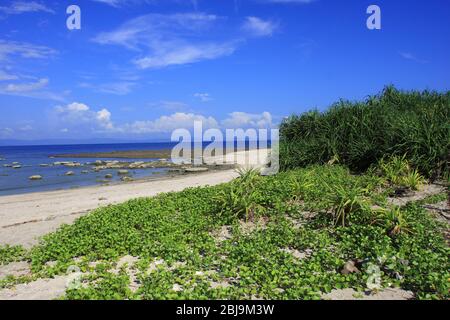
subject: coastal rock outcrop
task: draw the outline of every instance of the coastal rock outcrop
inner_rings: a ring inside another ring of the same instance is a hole
[[[188,173],[192,173],[205,172],[209,170],[208,168],[204,167],[193,167],[191,168],[184,168],[184,171]]]
[[[62,164],[67,167],[78,167],[82,166],[82,164],[77,162],[70,162]]]
[[[161,168],[167,168],[178,167],[178,165],[168,161],[154,161],[148,162],[138,161],[134,162],[112,161],[104,161],[98,160],[93,163],[90,163],[94,166],[94,170],[98,171],[108,169],[120,169],[124,170],[135,169],[140,169]]]

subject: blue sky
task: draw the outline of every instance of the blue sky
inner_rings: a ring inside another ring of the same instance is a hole
[[[413,1],[315,0],[128,0],[15,1],[1,0],[0,5],[0,139],[78,139],[109,138],[133,140],[169,139],[172,129],[190,127],[194,119],[203,121],[205,127],[275,127],[284,116],[316,108],[323,109],[340,98],[359,99],[378,92],[387,84],[393,84],[402,89],[419,89],[450,90],[450,2],[446,0]],[[68,30],[66,26],[66,7],[76,3],[81,9],[81,30]],[[367,30],[367,6],[375,4],[381,8],[381,30]]]

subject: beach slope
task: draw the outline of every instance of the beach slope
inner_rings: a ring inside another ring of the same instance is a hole
[[[163,192],[180,191],[186,188],[199,186],[214,185],[230,181],[238,175],[234,170],[223,170],[161,179],[149,181],[138,181],[108,186],[100,186],[58,191],[24,194],[0,197],[0,245],[22,245],[27,248],[37,244],[39,237],[55,230],[62,224],[71,223],[77,218],[87,213],[91,210],[99,207],[123,202],[134,198],[154,196]]]

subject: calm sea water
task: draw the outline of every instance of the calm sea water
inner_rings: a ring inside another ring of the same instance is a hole
[[[69,158],[48,158],[53,154],[72,154],[90,152],[105,152],[135,150],[152,150],[171,149],[176,143],[141,143],[129,144],[109,144],[75,145],[31,146],[26,146],[0,147],[0,158],[6,159],[0,161],[0,196],[23,193],[64,189],[103,184],[105,179],[105,174],[112,173],[114,178],[110,182],[120,181],[120,177],[117,174],[117,170],[103,170],[99,172],[91,171],[89,166],[69,168],[64,166],[57,166],[41,167],[40,164],[50,164],[61,161],[75,161],[84,164],[88,162],[92,162],[99,159]],[[167,174],[167,169],[138,169],[130,172],[133,178],[155,177],[161,175]],[[102,158],[102,160],[143,161],[152,161],[152,159],[126,159]],[[4,164],[11,164],[16,161],[23,167],[19,169],[15,169],[8,167],[4,167]],[[28,178],[33,175],[39,175],[43,176],[43,180],[32,181]],[[72,177],[64,174],[71,170],[75,173]],[[82,170],[89,170],[89,173],[83,175]]]

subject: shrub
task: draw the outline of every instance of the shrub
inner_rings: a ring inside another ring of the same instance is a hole
[[[326,112],[310,111],[299,116],[294,115],[283,121],[280,127],[280,165],[283,170],[298,167],[303,167],[310,164],[323,164],[333,159],[347,165],[353,170],[363,171],[387,156],[403,156],[425,176],[436,177],[444,175],[449,170],[448,165],[450,141],[450,92],[440,93],[427,91],[419,92],[415,91],[405,92],[397,90],[389,85],[380,94],[368,98],[362,102],[352,102],[342,100],[334,104]]]

